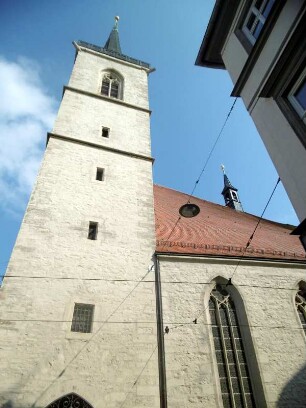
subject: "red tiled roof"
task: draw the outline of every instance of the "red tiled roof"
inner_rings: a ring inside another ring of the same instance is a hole
[[[156,252],[166,253],[229,256],[237,257],[242,255],[259,218],[250,214],[236,211],[230,208],[193,197],[191,201],[200,207],[200,214],[193,218],[181,218],[174,230],[173,228],[179,216],[178,209],[188,201],[188,195],[165,187],[154,185],[154,190],[156,229]],[[306,260],[306,254],[297,236],[290,234],[295,227],[262,219],[260,223],[250,245],[245,253],[245,257],[294,260]],[[169,235],[173,229],[171,236]]]

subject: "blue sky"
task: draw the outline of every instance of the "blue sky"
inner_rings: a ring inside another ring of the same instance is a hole
[[[190,193],[233,101],[230,95],[233,86],[226,71],[196,67],[194,63],[214,4],[213,0],[194,0],[190,2],[179,0],[93,0],[89,1],[79,0],[2,0],[0,32],[1,39],[0,70],[1,81],[0,88],[0,226],[0,272],[4,273],[26,206],[44,150],[47,131],[51,129],[61,98],[63,85],[68,83],[74,59],[74,48],[71,41],[80,39],[97,45],[104,45],[112,27],[115,15],[120,15],[119,32],[123,54],[151,63],[157,70],[151,74],[149,84],[150,106],[153,111],[151,121],[152,153],[156,160],[154,166],[154,181],[159,184]],[[220,165],[224,164],[232,184],[238,188],[245,212],[260,215],[276,182],[278,176],[253,123],[239,99],[197,189],[195,195],[223,205],[223,199],[221,195],[223,181]],[[298,224],[297,218],[283,187],[280,183],[264,217],[283,223]]]

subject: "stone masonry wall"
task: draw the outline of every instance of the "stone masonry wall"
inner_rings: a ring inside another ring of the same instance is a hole
[[[163,317],[165,326],[169,326],[170,332],[164,335],[167,379],[168,406],[172,408],[193,407],[222,407],[221,393],[208,311],[206,310],[211,289],[211,281],[220,276],[228,279],[234,271],[237,261],[204,258],[200,259],[161,257],[160,268],[162,285]],[[305,365],[306,339],[294,305],[294,299],[299,281],[305,279],[305,265],[289,264],[274,262],[242,261],[234,275],[233,282],[242,297],[252,338],[268,408],[285,407],[289,408],[302,407],[304,403],[306,374]],[[254,362],[254,355],[249,355],[249,360]],[[264,403],[260,401],[257,406],[262,408]],[[192,323],[195,318],[199,318],[197,324]]]
[[[125,155],[77,142],[55,138],[51,136],[45,154],[42,166],[19,233],[0,295],[0,406],[13,408],[44,407],[65,394],[75,391],[96,408],[113,407],[159,407],[154,271],[146,274],[151,267],[155,244],[151,161]],[[150,154],[149,125],[149,113],[78,93],[66,91],[54,129],[58,134],[96,143],[109,143],[113,147],[131,152]],[[94,319],[92,333],[71,333],[71,322],[75,303],[94,304]],[[79,53],[73,75],[74,86],[86,87],[100,69],[101,58],[86,54],[89,59],[86,73],[77,73],[79,62],[84,53]],[[135,94],[139,103],[147,100],[147,74],[140,70],[143,80]],[[87,239],[89,221],[98,222],[98,235],[96,240]],[[108,142],[100,138],[101,125],[110,126],[111,132]],[[105,169],[104,181],[96,181],[96,167]],[[128,75],[134,76],[133,69],[128,67],[123,74],[128,87]],[[125,96],[130,95],[127,87]],[[141,378],[134,384],[141,372]]]

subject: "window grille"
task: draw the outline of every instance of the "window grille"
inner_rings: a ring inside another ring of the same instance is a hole
[[[253,3],[249,10],[249,11],[243,25],[242,30],[253,45],[256,41],[269,15],[275,0],[253,0]]]
[[[300,320],[305,334],[306,336],[306,289],[301,287],[301,285],[300,284],[300,289],[297,293],[295,299],[295,303]]]
[[[103,78],[102,83],[101,94],[109,97],[116,98],[116,99],[120,98],[120,93],[121,81],[115,75],[108,73],[106,73]]]
[[[82,304],[76,303],[74,309],[73,317],[72,321],[71,330],[73,332],[90,333],[92,329],[92,325],[93,315],[94,305],[86,304]]]
[[[244,348],[235,307],[234,303],[229,293],[218,284],[212,291],[209,302],[209,309],[211,320],[213,336],[219,376],[223,403],[224,408],[256,408],[254,399]]]
[[[78,395],[74,393],[70,393],[54,401],[45,408],[94,408],[90,404]]]

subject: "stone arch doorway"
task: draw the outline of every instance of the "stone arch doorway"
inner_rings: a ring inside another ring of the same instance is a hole
[[[54,401],[45,408],[93,408],[93,406],[91,405],[85,400],[80,396],[74,393],[70,393],[65,395]]]

